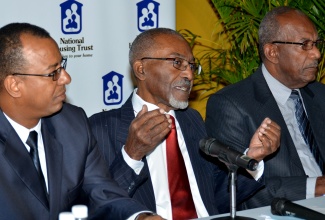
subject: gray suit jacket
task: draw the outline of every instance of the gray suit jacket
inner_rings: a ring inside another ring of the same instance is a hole
[[[89,198],[89,202],[90,216],[96,217],[95,212],[105,214],[98,219],[125,219],[132,214],[145,208],[129,198],[126,192],[120,188],[116,182],[112,180],[101,154],[91,133],[87,118],[83,110],[68,104],[64,104],[63,109],[58,113],[52,116],[42,119],[42,135],[45,149],[49,188],[49,207],[45,202],[46,197],[38,180],[37,172],[26,148],[15,131],[2,112],[0,110],[0,215],[0,219],[21,220],[21,219],[32,220],[57,220],[60,212],[71,210],[72,205],[85,202],[84,198]]]
[[[95,136],[98,141],[99,145],[104,153],[108,168],[109,166],[113,177],[122,187],[128,191],[129,195],[148,207],[152,211],[156,212],[155,200],[152,183],[148,166],[145,158],[142,160],[146,164],[138,176],[125,162],[121,153],[121,149],[125,143],[127,138],[129,126],[134,118],[134,113],[131,98],[131,96],[121,108],[99,113],[90,117],[90,122]],[[186,144],[202,199],[205,206],[209,214],[212,215],[225,212],[229,212],[229,197],[227,171],[220,170],[215,164],[217,159],[205,155],[199,148],[199,141],[206,137],[206,133],[203,120],[198,112],[189,108],[188,109],[175,111],[177,119],[180,125]],[[240,176],[238,179],[239,185],[237,195],[237,202],[241,201],[263,185],[250,178]]]
[[[269,117],[281,126],[281,141],[279,150],[273,154],[264,159],[265,167],[263,178],[267,186],[246,202],[246,208],[252,208],[269,205],[274,197],[285,197],[290,200],[298,200],[306,198],[306,176],[295,147],[283,117],[277,104],[263,76],[261,67],[256,72],[246,79],[238,83],[226,87],[209,98],[207,106],[206,128],[209,135],[234,148],[243,151],[248,147],[252,136],[264,118]],[[301,93],[303,98],[316,141],[320,147],[323,158],[325,157],[325,135],[324,131],[325,127],[325,85],[315,82],[301,89]]]

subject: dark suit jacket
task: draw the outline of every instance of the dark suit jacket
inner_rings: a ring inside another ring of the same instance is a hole
[[[105,212],[105,216],[99,219],[105,219],[109,217],[112,219],[125,219],[134,213],[140,210],[144,210],[144,207],[128,197],[126,192],[120,188],[116,182],[112,180],[101,154],[91,133],[87,118],[83,110],[68,104],[64,104],[63,109],[58,114],[42,119],[42,135],[45,149],[49,187],[49,208],[46,204],[45,199],[45,195],[38,179],[37,172],[26,148],[15,131],[2,112],[0,112],[0,219],[21,220],[21,219],[32,220],[57,220],[60,212],[71,210],[72,205],[81,202],[80,195],[84,195],[89,196],[90,200],[89,207],[91,215],[96,210]]]
[[[248,147],[252,136],[265,117],[269,117],[281,126],[281,141],[279,150],[273,154],[264,159],[265,164],[264,177],[266,188],[261,190],[246,203],[247,208],[253,208],[261,206],[270,205],[273,197],[285,197],[290,200],[298,200],[306,198],[306,176],[297,152],[283,117],[277,104],[267,84],[260,68],[256,72],[246,79],[236,84],[228,86],[210,97],[208,101],[207,108],[206,126],[208,135],[214,137],[229,146],[242,151]],[[300,89],[313,131],[320,150],[323,157],[325,156],[325,135],[324,131],[325,127],[325,85],[315,82],[301,89]]]
[[[126,141],[130,124],[135,117],[131,99],[131,96],[121,108],[99,113],[90,117],[90,122],[95,136],[104,155],[113,177],[122,187],[128,191],[129,195],[148,207],[152,211],[156,211],[155,201],[152,183],[147,163],[145,157],[142,161],[146,164],[138,176],[127,164],[122,157],[121,149]],[[199,149],[199,141],[207,135],[204,127],[204,123],[198,112],[192,109],[186,110],[179,110],[175,111],[177,119],[180,125],[186,144],[202,199],[207,210],[210,215],[216,214],[224,212],[229,212],[229,195],[227,187],[228,181],[227,176],[227,172],[222,171],[212,163],[217,159],[205,156]],[[249,178],[239,177],[240,186],[237,193],[237,202],[246,197],[261,186],[261,184]]]

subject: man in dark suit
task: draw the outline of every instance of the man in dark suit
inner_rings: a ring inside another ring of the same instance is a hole
[[[130,49],[129,56],[130,64],[137,82],[137,88],[121,108],[99,113],[89,118],[95,136],[104,153],[106,161],[114,179],[133,197],[164,218],[169,219],[186,219],[211,215],[229,211],[229,193],[227,189],[227,172],[222,171],[214,163],[215,159],[207,156],[199,150],[199,141],[207,137],[203,121],[199,113],[191,108],[187,108],[188,100],[197,66],[190,47],[186,40],[178,32],[165,28],[156,28],[144,32],[137,36]],[[250,147],[250,156],[257,158],[259,162],[265,156],[276,150],[279,144],[280,131],[278,126],[269,119],[265,119],[254,135]],[[251,177],[247,178],[239,176],[238,201],[252,194],[261,185]],[[178,148],[181,152],[181,156],[171,162],[169,155],[170,146],[168,142],[175,128],[177,132]],[[175,208],[176,199],[169,184],[178,183],[185,179],[184,184],[189,185],[189,189],[183,191],[184,193],[178,201],[180,207]],[[184,164],[185,160],[185,171],[176,167],[177,162]],[[193,209],[191,214],[179,214],[191,210],[190,205]],[[192,203],[181,208],[183,202]],[[176,172],[176,176],[170,177],[172,171]],[[170,124],[175,120],[175,126]],[[183,178],[178,177],[185,173]]]
[[[139,212],[143,212],[147,209],[129,197],[125,190],[121,189],[111,177],[91,132],[86,115],[82,109],[68,104],[63,104],[66,97],[65,85],[69,84],[71,79],[65,68],[66,60],[62,58],[57,44],[44,29],[27,23],[13,23],[5,26],[0,29],[0,149],[0,219],[57,220],[60,212],[70,211],[72,206],[81,202],[88,202],[89,210],[89,219],[97,218],[102,219],[135,219]],[[147,216],[141,213],[137,219],[143,219]],[[159,217],[148,217],[148,219],[162,219]]]
[[[206,128],[209,135],[238,150],[244,150],[249,143],[251,136],[259,125],[260,120],[265,117],[269,117],[281,126],[281,144],[278,151],[264,159],[265,168],[263,178],[267,186],[247,201],[246,208],[252,208],[269,205],[274,197],[285,197],[290,200],[299,200],[325,194],[325,179],[322,175],[321,167],[317,164],[299,129],[298,122],[295,115],[295,102],[291,97],[292,90],[298,91],[303,101],[305,110],[307,113],[311,128],[322,158],[325,159],[325,135],[324,131],[325,109],[325,86],[315,81],[318,61],[321,53],[317,47],[324,42],[318,40],[318,35],[314,25],[307,16],[298,10],[287,7],[278,7],[269,12],[260,24],[259,33],[259,49],[263,64],[255,73],[246,79],[236,84],[228,86],[210,97],[207,106]]]

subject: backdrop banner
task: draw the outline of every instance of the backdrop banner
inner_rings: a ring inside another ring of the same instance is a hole
[[[148,29],[159,27],[166,27],[175,29],[175,0],[85,0],[53,0],[49,1],[39,0],[28,1],[18,0],[12,0],[1,3],[0,10],[1,17],[0,22],[0,27],[13,22],[26,22],[40,26],[47,30],[58,44],[63,57],[67,57],[67,72],[72,76],[72,82],[67,87],[67,102],[82,107],[86,112],[88,116],[101,111],[119,107],[123,104],[134,89],[134,83],[128,61],[128,53],[130,45],[138,34]]]

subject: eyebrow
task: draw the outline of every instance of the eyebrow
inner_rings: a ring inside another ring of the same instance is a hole
[[[63,57],[61,57],[61,61],[59,62],[48,66],[47,70],[50,70],[54,68],[58,65],[61,64],[62,60],[63,62]]]
[[[169,55],[175,56],[181,58],[185,60],[187,60],[186,57],[178,53],[173,53]],[[194,62],[195,61],[195,57],[193,57],[189,60],[187,61]]]

